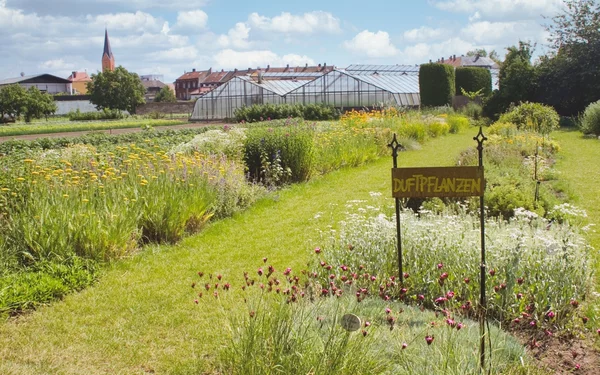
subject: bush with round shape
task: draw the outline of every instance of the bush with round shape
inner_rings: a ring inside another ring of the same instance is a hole
[[[581,120],[581,130],[586,134],[593,134],[600,135],[600,101],[596,101],[598,102],[591,103],[586,109]]]
[[[538,103],[525,102],[515,107],[508,112],[500,116],[499,122],[509,123],[513,123],[517,126],[519,130],[528,130],[537,132],[543,134],[548,134],[552,131],[558,129],[560,117],[552,107]]]

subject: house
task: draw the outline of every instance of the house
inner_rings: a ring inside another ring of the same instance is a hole
[[[13,84],[18,84],[24,88],[35,87],[41,91],[50,94],[73,94],[73,83],[69,80],[49,74],[42,74],[26,76],[22,73],[21,76],[16,78],[11,78],[0,81],[0,87]]]
[[[87,72],[79,72],[73,71],[71,75],[68,78],[69,81],[71,81],[74,94],[78,94],[87,95],[87,83],[92,81]]]
[[[211,68],[205,71],[199,71],[193,70],[184,74],[175,81],[175,86],[176,96],[178,100],[188,100],[197,98],[228,82],[235,77],[250,76],[255,75],[260,72],[266,75],[279,73],[284,74],[289,74],[289,80],[296,75],[307,74],[315,74],[315,76],[320,76],[332,71],[336,67],[325,64],[316,66],[302,66],[290,67],[289,64],[285,67],[272,67],[268,64],[266,68],[250,68],[243,70],[234,69],[233,71],[227,71],[213,72]]]
[[[140,77],[142,84],[146,90],[145,94],[145,98],[146,102],[152,102],[158,93],[162,88],[166,86],[161,80],[163,76],[161,75],[142,75]]]
[[[477,54],[472,56],[459,56],[453,55],[446,59],[443,57],[436,62],[450,65],[456,67],[479,67],[488,69],[491,73],[492,77],[492,88],[496,90],[499,86],[499,79],[498,77],[499,73],[500,65],[493,60],[487,57],[479,56],[481,55]]]

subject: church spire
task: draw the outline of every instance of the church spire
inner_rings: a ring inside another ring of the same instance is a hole
[[[102,70],[103,72],[110,71],[114,70],[115,66],[115,61],[114,56],[112,52],[108,35],[107,29],[105,29],[105,34],[104,49],[102,57]]]

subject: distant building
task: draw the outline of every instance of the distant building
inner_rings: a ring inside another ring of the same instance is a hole
[[[5,79],[0,81],[0,87],[13,84],[18,84],[25,89],[32,87],[36,87],[41,91],[50,94],[72,94],[73,90],[71,80],[66,79],[49,74],[40,74],[36,75],[27,76],[23,75],[21,77]]]
[[[104,48],[102,58],[102,72],[113,71],[115,68],[115,59],[111,49],[110,43],[107,31],[107,29],[105,29],[105,35]]]
[[[87,95],[87,83],[92,81],[87,72],[79,72],[73,71],[71,75],[67,79],[72,82],[72,86],[74,94],[78,94]]]
[[[488,69],[491,73],[492,77],[492,85],[493,89],[497,89],[499,87],[498,76],[500,67],[498,63],[487,57],[483,57],[478,54],[471,56],[459,56],[453,55],[446,59],[443,57],[436,62],[454,66],[455,67],[479,67]]]
[[[146,90],[145,97],[146,102],[152,102],[155,98],[158,93],[162,88],[166,86],[163,82],[159,80],[153,78],[163,77],[159,75],[146,75],[144,76],[140,76],[142,83]]]
[[[175,89],[177,100],[188,100],[199,97],[226,83],[235,77],[249,76],[256,75],[260,72],[265,75],[269,75],[279,73],[286,75],[286,79],[292,79],[296,76],[311,73],[317,76],[323,75],[333,70],[336,67],[325,64],[316,66],[309,66],[307,64],[304,66],[291,67],[288,65],[285,67],[272,67],[269,65],[263,69],[259,67],[255,69],[251,68],[244,70],[235,69],[231,71],[212,72],[212,68],[204,71],[197,71],[194,69],[190,72],[185,73],[175,81]],[[272,79],[282,79],[273,77]]]

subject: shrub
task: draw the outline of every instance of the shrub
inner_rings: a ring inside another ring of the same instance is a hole
[[[433,138],[439,137],[445,135],[447,135],[450,129],[450,127],[448,123],[438,122],[434,122],[430,124],[427,126],[428,135]]]
[[[250,123],[254,122],[275,120],[278,119],[295,118],[299,117],[311,121],[319,121],[334,120],[339,118],[339,113],[334,107],[322,104],[310,104],[306,105],[298,104],[268,104],[253,105],[248,107],[243,107],[239,108],[234,111],[235,118],[237,122],[246,122]]]
[[[463,107],[459,110],[460,113],[471,118],[475,120],[480,120],[483,116],[483,110],[482,106],[476,103],[471,101],[471,102],[467,103],[467,105]]]
[[[421,106],[426,107],[435,106],[443,106],[452,104],[452,98],[455,93],[455,76],[454,67],[446,64],[432,63],[420,65],[419,79]]]
[[[586,108],[581,120],[581,129],[584,134],[593,134],[600,135],[600,101],[597,101],[588,105],[588,107]]]
[[[514,137],[518,133],[518,129],[516,125],[512,123],[496,122],[487,129],[487,133],[491,135],[497,135],[506,138]]]
[[[106,108],[101,111],[95,112],[82,112],[78,109],[75,111],[69,112],[68,115],[70,121],[87,121],[98,120],[117,119],[121,119],[125,118],[125,114],[123,112],[116,110],[111,110]]]
[[[313,130],[306,126],[296,127],[283,126],[274,128],[260,127],[250,128],[247,132],[247,137],[244,144],[244,161],[248,170],[249,178],[254,181],[270,184],[281,185],[289,183],[307,181],[310,177],[313,160]],[[277,168],[282,168],[283,173],[289,170],[289,175],[279,175],[278,181],[268,181],[268,177],[274,177],[273,174]]]
[[[449,131],[454,134],[458,133],[469,128],[469,119],[463,116],[457,115],[452,115],[447,118],[447,122],[449,126]]]
[[[455,72],[456,76],[455,87],[456,85],[456,95],[462,95],[462,90],[469,92],[476,92],[481,90],[481,96],[486,97],[490,95],[492,91],[492,79],[490,70],[479,67],[458,67]]]
[[[518,129],[533,131],[543,134],[548,134],[552,131],[558,129],[559,125],[559,117],[557,113],[552,107],[537,103],[525,102],[515,107],[507,113],[501,115],[499,121],[504,122],[514,123]]]

